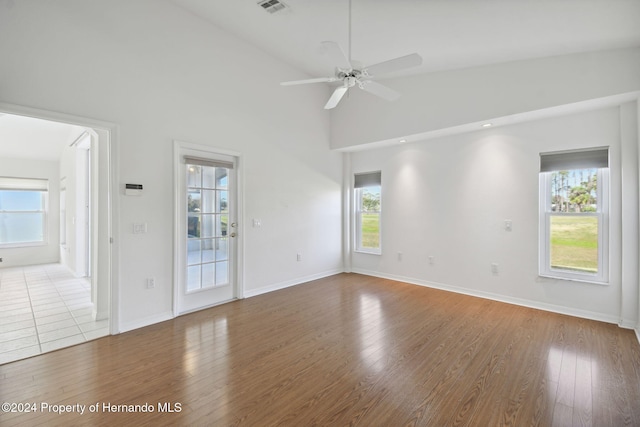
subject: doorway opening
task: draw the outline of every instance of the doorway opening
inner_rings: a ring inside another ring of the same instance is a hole
[[[10,209],[22,195],[34,190],[27,188],[9,188],[0,183],[0,213],[0,227],[12,232],[0,236],[0,364],[36,355],[108,335],[112,332],[111,299],[111,224],[110,127],[100,127],[72,118],[57,119],[57,114],[9,107],[0,109],[0,164],[5,184],[12,179],[37,180],[44,183],[42,210],[42,236],[36,241],[19,241],[21,235],[32,228]]]

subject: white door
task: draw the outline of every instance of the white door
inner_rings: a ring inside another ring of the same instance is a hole
[[[237,227],[235,218],[236,186],[236,161],[234,157],[197,150],[181,148],[178,155],[177,180],[178,195],[177,202],[177,273],[176,312],[180,314],[200,309],[232,300],[236,297],[235,268]]]

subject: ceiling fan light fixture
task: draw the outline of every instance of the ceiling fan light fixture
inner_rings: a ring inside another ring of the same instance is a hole
[[[338,43],[333,41],[325,41],[321,42],[323,53],[328,56],[336,67],[334,76],[293,81],[281,82],[282,86],[288,86],[315,83],[341,81],[342,86],[335,89],[324,108],[331,109],[337,105],[348,90],[356,86],[360,89],[371,94],[388,101],[395,101],[400,97],[400,93],[371,79],[383,74],[391,73],[409,68],[418,66],[422,64],[422,59],[420,55],[415,53],[395,58],[382,62],[364,67],[358,62],[351,59],[351,0],[349,0],[349,43],[346,55]],[[278,0],[263,0],[259,4],[267,4]]]

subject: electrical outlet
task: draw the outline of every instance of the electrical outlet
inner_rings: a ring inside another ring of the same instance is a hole
[[[302,261],[302,255],[298,253],[297,256],[297,261]]]
[[[434,256],[429,256],[428,259],[429,265],[434,265]]]
[[[0,262],[3,262],[3,258],[1,256],[0,258]]]
[[[148,278],[147,281],[147,285],[146,283],[147,289],[149,289],[155,288],[155,278]]]
[[[496,263],[492,263],[491,266],[491,272],[495,275],[499,274],[498,273],[498,264]]]
[[[506,231],[511,232],[512,230],[512,220],[505,220],[504,223],[504,227]]]
[[[398,261],[402,261],[402,252],[398,252],[397,255],[397,259]]]

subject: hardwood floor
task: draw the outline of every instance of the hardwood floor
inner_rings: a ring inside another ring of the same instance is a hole
[[[0,425],[171,425],[324,426],[328,425],[397,426],[449,426],[546,425],[640,426],[640,346],[633,332],[612,325],[355,274],[343,274],[206,310],[148,327],[0,366],[0,402],[35,403],[36,413],[0,413]],[[54,405],[86,405],[83,413],[53,414]],[[122,405],[140,405],[136,410],[148,409],[149,404],[154,412],[124,412]]]

